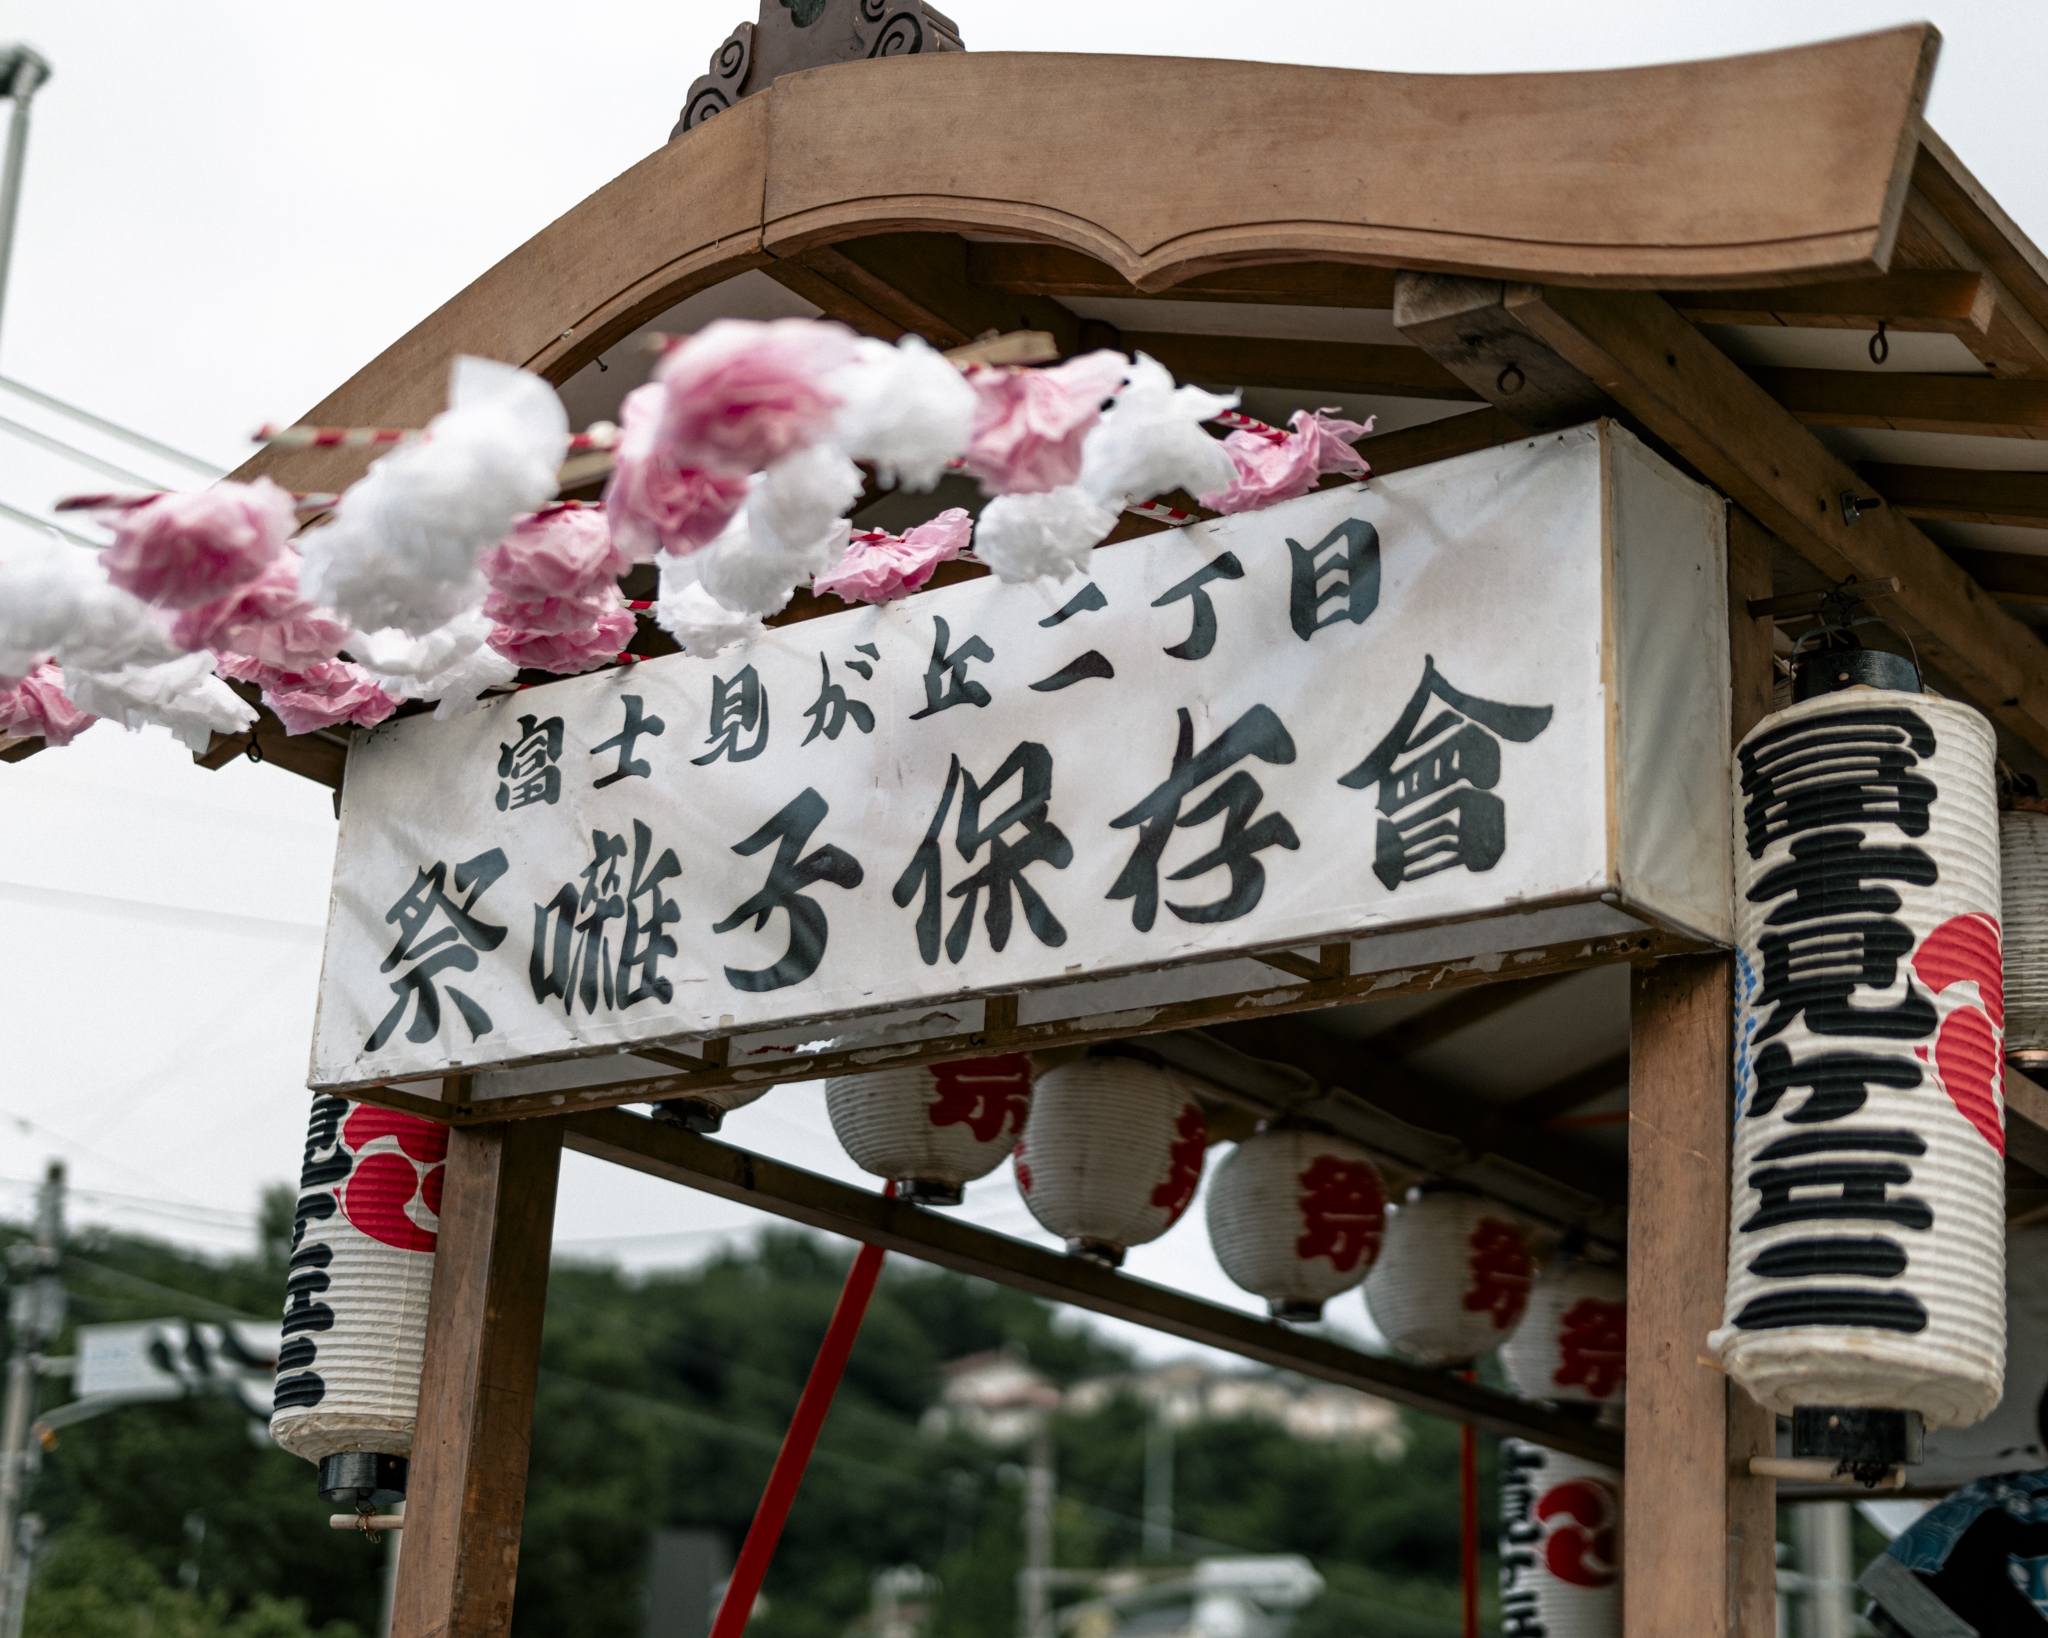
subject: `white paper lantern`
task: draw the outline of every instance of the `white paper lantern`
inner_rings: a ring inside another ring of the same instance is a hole
[[[1021,1195],[1036,1221],[1066,1241],[1069,1252],[1117,1267],[1128,1247],[1157,1239],[1181,1217],[1197,1191],[1206,1151],[1206,1123],[1189,1079],[1172,1070],[1123,1056],[1102,1056],[1066,1063],[1038,1077],[1024,1134],[1015,1148],[1014,1168]]]
[[[2001,892],[1992,731],[1974,710],[1932,696],[1863,689],[1818,696],[1765,719],[1738,748],[1735,829],[1737,935],[1736,1122],[1726,1323],[1712,1338],[1730,1375],[1768,1410],[1857,1406],[1920,1412],[1928,1427],[1977,1422],[1999,1400],[2004,1360]]]
[[[285,1449],[319,1464],[322,1493],[375,1490],[362,1500],[379,1505],[404,1493],[404,1462],[412,1448],[449,1129],[420,1118],[321,1094],[313,1100],[293,1234],[271,1433]]]
[[[1501,1444],[1501,1528],[1499,1540],[1502,1638],[1616,1638],[1621,1629],[1620,1477],[1609,1469],[1511,1437]]]
[[[2048,813],[2017,811],[2000,814],[2005,1022],[2005,1046],[2008,1053],[2048,1053]]]
[[[1463,1364],[1502,1345],[1523,1317],[1534,1268],[1522,1230],[1503,1208],[1461,1187],[1438,1185],[1411,1190],[1406,1202],[1392,1212],[1379,1258],[1365,1284],[1365,1301],[1374,1324],[1394,1347],[1427,1364]]]
[[[1621,1404],[1625,1402],[1626,1324],[1626,1281],[1620,1271],[1562,1259],[1539,1274],[1532,1287],[1525,1316],[1501,1351],[1501,1363],[1511,1386],[1524,1397],[1540,1401]]]
[[[1382,1179],[1367,1152],[1341,1137],[1290,1128],[1263,1132],[1238,1145],[1222,1163],[1210,1184],[1206,1205],[1209,1236],[1219,1263],[1234,1284],[1267,1300],[1272,1317],[1300,1322],[1319,1320],[1325,1301],[1363,1282],[1377,1257],[1385,1230],[1386,1206]]]
[[[1030,1106],[1032,1079],[1028,1057],[1013,1054],[831,1078],[826,1084],[826,1104],[835,1133],[847,1153],[864,1171],[898,1182],[900,1197],[931,1205],[959,1205],[964,1184],[991,1173],[1019,1142]]]
[[[699,1134],[717,1133],[721,1128],[724,1116],[765,1096],[770,1088],[766,1086],[727,1086],[667,1099],[651,1105],[651,1113],[657,1119]]]

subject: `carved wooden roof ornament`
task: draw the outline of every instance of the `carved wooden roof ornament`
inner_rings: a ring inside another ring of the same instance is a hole
[[[869,58],[965,49],[956,24],[922,0],[761,0],[759,22],[739,24],[712,56],[707,72],[692,83],[671,140],[746,96],[767,88],[778,77],[804,69]]]

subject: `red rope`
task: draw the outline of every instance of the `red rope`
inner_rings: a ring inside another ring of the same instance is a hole
[[[1479,1638],[1479,1541],[1477,1443],[1476,1428],[1466,1423],[1460,1430],[1461,1577],[1462,1581],[1464,1638]],[[1474,1379],[1474,1372],[1463,1373],[1467,1380]]]
[[[740,1638],[747,1624],[872,1296],[885,1254],[879,1246],[863,1245],[854,1261],[735,1566],[712,1628],[711,1638]],[[893,1198],[897,1187],[892,1180],[883,1191]]]

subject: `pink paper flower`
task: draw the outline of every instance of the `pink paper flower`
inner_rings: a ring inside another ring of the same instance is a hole
[[[216,666],[220,676],[259,684],[264,705],[276,715],[290,736],[349,722],[368,728],[390,717],[400,702],[380,689],[360,666],[334,659],[314,664],[301,671],[289,671],[242,654],[222,653]]]
[[[813,579],[814,592],[830,592],[849,602],[881,603],[897,599],[927,584],[939,563],[957,558],[970,539],[972,523],[965,509],[951,507],[899,537],[878,530],[855,534],[846,555],[832,571]]]
[[[631,639],[636,628],[632,614],[616,602],[613,607],[602,612],[592,624],[570,631],[534,630],[505,625],[495,627],[488,642],[493,650],[516,665],[570,676],[612,663]]]
[[[192,493],[161,495],[135,507],[101,515],[116,537],[101,559],[110,582],[147,601],[181,610],[214,601],[257,578],[277,556],[295,526],[292,497],[265,477],[250,485],[226,482]]]
[[[289,547],[279,552],[258,579],[219,600],[181,611],[171,627],[170,640],[188,651],[204,647],[239,654],[284,670],[303,670],[335,656],[346,643],[350,629],[330,613],[303,599],[298,586],[300,559]]]
[[[742,478],[813,442],[826,431],[841,401],[823,385],[826,374],[855,360],[855,336],[835,323],[790,318],[766,323],[723,318],[673,347],[655,370],[661,414],[656,444],[678,468]]]
[[[100,719],[77,708],[63,692],[61,669],[50,659],[39,660],[31,672],[10,687],[0,688],[0,734],[12,738],[42,738],[49,747],[62,747]]]
[[[1129,360],[1113,351],[1097,351],[1051,369],[973,367],[967,375],[979,398],[972,437],[962,462],[966,471],[980,480],[986,494],[1042,493],[1074,483],[1080,472],[1082,439],[1100,418],[1103,401],[1114,394],[1128,375]]]
[[[1304,494],[1324,475],[1335,473],[1353,477],[1370,476],[1370,466],[1351,445],[1371,432],[1375,416],[1361,424],[1333,418],[1334,411],[1295,412],[1291,432],[1232,431],[1223,442],[1237,473],[1227,488],[1198,497],[1201,506],[1226,514],[1261,508]]]
[[[717,538],[749,493],[749,477],[717,474],[683,466],[659,437],[664,388],[658,383],[649,383],[627,394],[621,405],[621,435],[613,472],[604,493],[604,507],[612,539],[631,561],[650,561],[658,551],[682,557]]]
[[[492,597],[523,603],[554,599],[591,599],[629,569],[631,560],[613,542],[605,512],[601,508],[568,501],[522,518],[506,538],[480,555],[478,565],[492,589]]]

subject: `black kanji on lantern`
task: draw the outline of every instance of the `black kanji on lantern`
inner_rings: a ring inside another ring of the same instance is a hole
[[[1233,773],[1184,816],[1181,804],[1199,788],[1249,756],[1276,766],[1294,762],[1296,745],[1276,714],[1263,704],[1252,707],[1198,754],[1194,751],[1191,714],[1183,707],[1178,712],[1178,733],[1169,777],[1138,804],[1110,822],[1113,828],[1138,827],[1133,854],[1107,895],[1111,900],[1132,899],[1132,925],[1141,932],[1153,928],[1159,901],[1159,868],[1174,828],[1196,826],[1221,814],[1225,825],[1216,845],[1167,878],[1173,881],[1190,880],[1222,867],[1230,872],[1226,895],[1205,905],[1167,904],[1183,922],[1218,923],[1247,915],[1260,903],[1266,878],[1257,854],[1267,848],[1299,849],[1299,838],[1286,816],[1275,813],[1251,820],[1264,795],[1259,783],[1244,769]]]
[[[1312,549],[1288,538],[1291,570],[1289,611],[1292,628],[1301,641],[1309,641],[1318,630],[1347,621],[1360,625],[1377,609],[1380,587],[1380,538],[1374,525],[1362,519],[1349,519],[1336,526]]]
[[[765,885],[711,929],[721,935],[753,917],[755,931],[763,930],[772,914],[780,909],[788,917],[789,935],[785,955],[768,968],[753,971],[724,967],[726,979],[737,990],[759,993],[801,983],[816,971],[826,952],[829,926],[824,908],[803,891],[821,882],[851,890],[864,880],[864,869],[851,854],[829,843],[800,858],[813,833],[830,811],[827,802],[815,789],[807,788],[732,851],[750,857],[774,843],[776,850]]]
[[[1205,658],[1213,649],[1218,634],[1218,623],[1213,600],[1205,588],[1216,580],[1241,580],[1246,572],[1234,553],[1226,551],[1154,599],[1150,607],[1161,608],[1183,599],[1191,601],[1192,617],[1190,633],[1186,639],[1163,650],[1170,657],[1193,661]]]
[[[635,742],[642,737],[659,737],[665,730],[665,722],[660,716],[644,713],[642,696],[621,695],[625,720],[619,733],[593,747],[590,754],[599,755],[608,750],[617,750],[617,765],[614,771],[595,780],[592,788],[604,788],[629,777],[651,777],[650,762],[634,757]]]
[[[968,677],[967,668],[972,661],[991,662],[995,653],[984,639],[972,634],[949,651],[951,636],[948,623],[942,616],[934,616],[935,637],[931,657],[923,680],[927,703],[924,709],[912,713],[910,720],[919,720],[959,705],[987,706],[991,701],[989,689]]]
[[[1037,862],[1064,871],[1074,855],[1069,839],[1048,818],[1054,766],[1044,744],[1020,742],[987,782],[978,782],[953,755],[941,802],[912,861],[893,888],[893,900],[901,909],[923,894],[915,928],[920,952],[927,965],[936,965],[940,951],[941,894],[963,901],[943,944],[948,959],[957,965],[967,952],[980,893],[988,892],[984,923],[992,951],[1005,949],[1013,924],[1013,892],[1031,932],[1047,947],[1063,946],[1068,933],[1023,873]],[[942,838],[957,790],[960,800],[954,845],[961,859],[971,864],[985,846],[989,854],[981,867],[945,891]],[[1017,798],[990,818],[984,815],[991,796],[1014,777],[1019,781]]]
[[[559,716],[540,720],[529,714],[518,718],[519,734],[512,744],[501,743],[497,767],[499,782],[495,800],[499,811],[515,810],[534,803],[555,804],[561,795],[561,771],[559,766],[564,740],[564,722]]]
[[[365,1042],[365,1051],[378,1051],[388,1040],[411,1006],[415,1015],[406,1038],[417,1045],[432,1040],[439,1031],[441,1015],[436,977],[446,970],[474,971],[479,964],[478,951],[493,952],[505,938],[506,927],[485,923],[473,914],[477,901],[509,868],[504,851],[494,848],[454,866],[455,891],[466,895],[459,904],[446,891],[449,869],[443,861],[418,870],[414,882],[383,918],[399,929],[399,937],[379,969],[387,974],[405,962],[416,963],[389,984],[397,1000]],[[493,1029],[491,1017],[477,1002],[450,984],[446,990],[475,1040]],[[443,924],[429,931],[438,913]]]
[[[834,680],[826,656],[820,651],[821,688],[818,697],[803,714],[812,720],[812,726],[799,745],[806,746],[822,734],[826,739],[835,741],[849,719],[862,734],[872,734],[875,724],[875,715],[869,705],[850,697],[844,686]],[[866,661],[845,662],[864,677],[872,677],[872,666]],[[861,645],[867,652],[874,653],[873,645]]]
[[[1452,687],[1427,656],[1422,680],[1391,731],[1358,766],[1338,780],[1352,790],[1377,784],[1379,812],[1373,873],[1390,889],[1455,866],[1482,873],[1497,865],[1506,845],[1506,807],[1493,792],[1501,771],[1499,739],[1524,744],[1539,736],[1552,721],[1553,707],[1508,705],[1480,699]],[[1445,706],[1425,723],[1422,717],[1433,699]]]
[[[753,665],[746,666],[730,680],[714,677],[706,743],[712,747],[706,754],[692,759],[693,765],[704,766],[723,758],[733,762],[744,762],[758,756],[767,746],[770,728],[769,697]],[[740,742],[746,734],[753,734],[752,742],[742,750]]]

